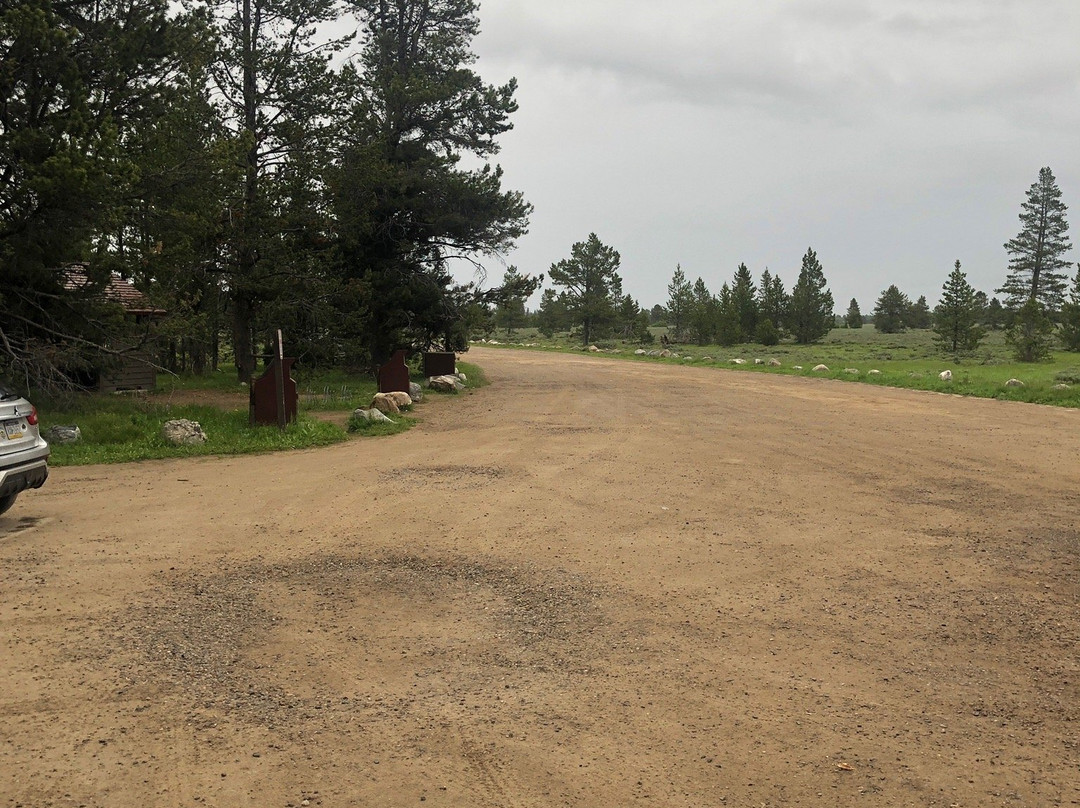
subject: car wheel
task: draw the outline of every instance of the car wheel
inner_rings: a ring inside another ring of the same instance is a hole
[[[8,495],[0,497],[0,516],[11,508],[15,501],[17,496],[16,492]]]

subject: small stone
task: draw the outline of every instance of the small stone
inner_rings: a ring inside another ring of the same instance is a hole
[[[369,422],[384,423],[393,423],[392,419],[382,412],[374,408],[368,409],[358,408],[351,413],[354,417],[362,419]]]
[[[939,373],[939,378],[943,381],[952,381],[953,376],[951,370],[945,370]]]
[[[781,367],[781,363],[777,358],[771,358],[768,362],[769,367]]]
[[[1060,383],[1053,386],[1052,389],[1056,391],[1066,391],[1071,389],[1071,385],[1064,383]]]
[[[746,364],[746,360],[741,358],[732,358],[734,359],[730,359],[731,363],[738,365],[742,365]]]
[[[1020,380],[1015,378],[1010,378],[1005,384],[1006,387],[1024,387],[1025,383]]]
[[[823,364],[817,364],[813,369],[814,372],[828,372],[829,368]]]
[[[672,352],[667,349],[662,350],[659,355],[662,358],[668,358],[672,356]]]
[[[859,370],[855,368],[845,368],[844,373],[852,375],[859,375]]]
[[[868,375],[881,375],[881,371],[877,369],[872,369],[868,371]]]

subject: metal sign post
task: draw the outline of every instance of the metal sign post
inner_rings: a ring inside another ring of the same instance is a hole
[[[282,339],[282,333],[280,329],[277,330],[277,360],[275,364],[275,377],[278,427],[281,431],[285,431],[287,422],[286,415],[286,408],[284,384],[284,361]]]

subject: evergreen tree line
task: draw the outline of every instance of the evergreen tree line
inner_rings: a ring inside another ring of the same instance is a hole
[[[0,15],[0,275],[0,372],[36,386],[66,384],[139,336],[101,295],[114,272],[132,280],[166,315],[156,328],[165,339],[160,361],[167,368],[200,372],[231,359],[241,380],[249,377],[270,333],[283,328],[289,350],[308,364],[372,365],[399,348],[464,348],[470,323],[509,297],[526,298],[540,281],[518,272],[505,284],[484,289],[484,261],[507,252],[527,229],[531,207],[517,191],[504,190],[501,170],[491,162],[517,108],[515,80],[489,85],[473,70],[472,40],[479,30],[475,0],[215,0],[183,6],[163,0],[14,0]],[[86,261],[91,282],[81,289],[67,289],[65,264]],[[448,270],[453,259],[474,263],[478,281],[457,285]],[[323,32],[350,29],[359,33],[335,38]]]

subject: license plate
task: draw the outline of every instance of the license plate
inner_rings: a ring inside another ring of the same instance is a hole
[[[14,440],[23,437],[28,428],[26,422],[21,420],[7,421],[3,423],[3,437],[9,440]]]

